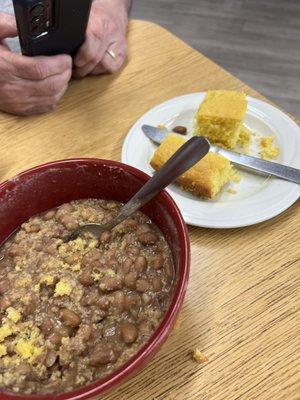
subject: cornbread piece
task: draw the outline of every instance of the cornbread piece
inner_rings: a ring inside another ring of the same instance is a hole
[[[194,134],[206,136],[211,142],[222,146],[231,149],[235,147],[238,141],[244,118],[247,107],[247,102],[245,94],[241,92],[219,90],[217,91],[208,91],[196,115],[195,128]]]
[[[209,152],[204,158],[188,171],[179,177],[177,181],[183,188],[198,196],[206,198],[214,198],[216,195],[230,179],[232,171],[232,168],[229,161],[224,157],[215,153]],[[184,138],[176,135],[170,134],[166,138],[156,151],[150,163],[152,167],[156,170],[160,168],[185,142]]]
[[[280,149],[274,143],[274,137],[272,136],[268,136],[260,139],[260,146],[262,150],[260,153],[262,159],[268,160],[269,159],[273,159],[278,157],[280,153]]]

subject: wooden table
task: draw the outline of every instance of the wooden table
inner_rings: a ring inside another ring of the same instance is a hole
[[[299,203],[281,215],[267,222],[251,227],[228,230],[218,230],[190,228],[192,248],[192,265],[190,282],[181,317],[181,323],[173,332],[164,347],[144,371],[112,393],[104,396],[102,400],[232,400],[236,399],[283,400],[299,399],[299,346],[297,321],[299,301],[299,268],[300,264]],[[66,96],[56,111],[43,116],[22,118],[0,114],[0,181],[13,176],[20,171],[47,161],[80,156],[120,159],[122,143],[130,127],[141,115],[155,105],[174,96],[210,89],[241,89],[255,97],[263,97],[163,29],[150,23],[133,21],[130,26],[129,37],[131,53],[130,61],[124,70],[115,76],[95,77],[73,82]],[[200,365],[192,361],[188,351],[197,347],[208,357],[209,361]]]

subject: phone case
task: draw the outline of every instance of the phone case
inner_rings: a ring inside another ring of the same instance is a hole
[[[84,41],[92,0],[13,0],[14,7],[18,30],[20,43],[23,54],[29,56],[48,55],[67,54],[74,56]]]

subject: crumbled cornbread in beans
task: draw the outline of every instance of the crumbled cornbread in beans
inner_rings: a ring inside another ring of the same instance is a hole
[[[0,389],[27,394],[61,393],[88,384],[113,372],[132,357],[149,339],[162,320],[171,298],[173,283],[173,262],[168,244],[156,226],[143,213],[137,213],[110,232],[104,232],[98,239],[86,234],[73,241],[64,243],[64,239],[81,224],[88,222],[106,222],[115,216],[121,205],[112,201],[90,199],[72,202],[32,218],[21,226],[20,230],[0,248]]]

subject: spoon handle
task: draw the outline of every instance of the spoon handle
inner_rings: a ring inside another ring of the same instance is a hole
[[[132,197],[130,201],[123,206],[116,218],[112,221],[113,225],[110,228],[117,225],[143,206],[156,196],[161,191],[174,181],[181,175],[188,170],[204,157],[209,151],[210,145],[207,139],[201,136],[197,136],[190,139],[174,153],[172,157],[156,172],[154,174],[150,180]]]

